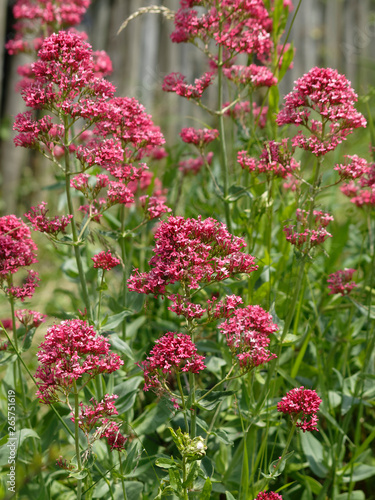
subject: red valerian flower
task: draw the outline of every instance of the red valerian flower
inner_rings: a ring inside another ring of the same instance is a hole
[[[26,267],[37,262],[35,253],[37,248],[31,237],[31,232],[27,225],[20,219],[13,215],[7,215],[0,218],[0,278],[6,277],[10,273],[12,274],[16,272],[22,267]]]
[[[291,416],[292,420],[296,427],[301,428],[303,432],[316,430],[318,432],[317,425],[318,419],[316,414],[319,410],[319,407],[322,401],[314,390],[306,389],[302,386],[299,388],[295,388],[288,392],[277,405],[277,410]]]
[[[347,295],[358,285],[355,282],[351,281],[353,275],[356,270],[352,269],[345,268],[344,270],[339,270],[334,273],[330,274],[327,280],[329,284],[328,287],[330,290],[329,294],[341,294],[342,296]]]
[[[238,153],[237,160],[241,167],[255,173],[267,173],[279,177],[286,178],[287,175],[292,173],[300,168],[300,164],[292,157],[293,151],[288,149],[288,139],[283,139],[282,142],[269,141],[263,149],[260,155],[260,161],[254,158],[249,156],[246,151],[239,151]]]
[[[34,230],[50,234],[56,237],[59,232],[64,233],[66,228],[70,221],[73,217],[73,215],[61,216],[56,216],[52,218],[47,217],[48,209],[46,208],[47,204],[45,201],[36,206],[38,207],[33,207],[26,213],[24,215],[31,223]]]
[[[321,156],[335,149],[355,128],[366,127],[366,121],[363,115],[355,109],[354,104],[357,100],[357,96],[345,76],[330,68],[321,68],[315,67],[296,81],[293,91],[286,96],[284,108],[279,112],[276,121],[278,125],[293,124],[299,127],[304,127],[309,135],[303,135],[301,128],[291,142],[295,145],[312,152],[315,156]],[[321,121],[311,118],[313,112],[317,113]]]
[[[260,66],[253,64],[248,66],[234,65],[228,68],[223,68],[223,73],[227,78],[233,82],[238,85],[250,85],[256,88],[264,86],[270,87],[276,85],[277,85],[277,79],[269,69],[265,66]]]
[[[139,364],[143,371],[145,380],[144,391],[148,391],[151,388],[158,388],[162,389],[162,385],[165,383],[166,375],[171,374],[177,371],[182,372],[198,373],[205,368],[204,361],[205,357],[197,354],[197,347],[192,341],[189,335],[173,332],[169,332],[161,338],[155,341],[155,345],[146,360]]]
[[[240,367],[243,371],[249,371],[255,367],[268,362],[277,357],[267,349],[270,342],[270,335],[274,333],[278,329],[277,325],[272,322],[272,316],[259,306],[249,306],[234,310],[230,317],[218,327],[226,337],[227,344],[233,355],[238,359]]]
[[[312,248],[323,243],[328,238],[333,236],[325,229],[330,222],[334,220],[330,214],[319,211],[313,211],[313,221],[314,228],[310,229],[309,226],[309,221],[310,217],[308,211],[297,209],[297,217],[298,225],[293,225],[285,226],[283,230],[286,236],[287,241],[296,246],[302,251],[306,253]]]
[[[356,155],[344,155],[344,157],[350,159],[350,163],[341,164],[337,164],[334,168],[339,174],[341,179],[356,179],[363,176],[368,172],[370,168],[368,162],[363,158],[361,158]]]
[[[260,492],[255,499],[256,500],[282,500],[282,496],[274,492],[270,492],[262,491],[264,492]]]
[[[194,144],[199,148],[203,148],[203,146],[215,140],[219,135],[219,131],[215,129],[206,129],[208,128],[200,129],[196,129],[192,127],[187,128],[182,128],[180,135],[183,141],[186,143]]]
[[[367,170],[363,170],[362,174],[356,181],[352,180],[348,183],[343,185],[340,190],[347,196],[350,197],[350,201],[355,204],[359,207],[370,207],[370,208],[375,206],[375,162],[368,165]]]
[[[15,315],[18,320],[22,324],[27,328],[30,324],[31,325],[36,328],[46,321],[47,316],[46,315],[36,311],[25,309],[15,310]]]
[[[154,249],[155,254],[150,261],[151,270],[147,273],[134,273],[127,282],[130,290],[142,293],[164,294],[166,291],[165,287],[169,284],[180,282],[184,288],[197,289],[200,283],[210,283],[222,281],[234,275],[243,273],[248,274],[257,269],[255,258],[240,251],[246,245],[243,239],[230,234],[225,225],[211,218],[203,220],[200,215],[197,219],[188,219],[170,216],[166,221],[161,222],[155,234],[156,245]]]
[[[214,72],[206,72],[199,78],[195,79],[194,85],[189,84],[185,81],[186,77],[180,73],[171,73],[165,76],[162,86],[163,91],[168,92],[174,92],[179,95],[188,99],[199,99],[202,97],[203,93],[212,83],[214,76]]]
[[[106,251],[103,251],[93,256],[92,259],[94,263],[94,268],[100,268],[104,270],[110,270],[114,267],[118,265],[120,265],[120,260],[116,257],[112,256],[111,252],[110,251],[104,252]]]
[[[106,429],[102,433],[100,437],[106,437],[108,444],[110,447],[111,451],[116,450],[120,451],[125,449],[125,444],[127,439],[120,431],[119,425],[112,421],[106,422],[104,419],[103,423],[107,425]]]
[[[92,378],[101,373],[112,373],[121,367],[124,363],[117,354],[110,352],[109,343],[104,337],[96,334],[93,328],[84,321],[75,319],[64,321],[47,329],[45,341],[41,343],[37,356],[40,363],[35,375],[38,380],[38,387],[37,396],[42,403],[48,404],[59,399],[56,393],[57,389],[66,395],[70,392],[75,381],[84,376]]]

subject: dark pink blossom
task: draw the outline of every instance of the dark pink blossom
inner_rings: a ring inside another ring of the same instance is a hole
[[[261,152],[259,160],[249,156],[246,151],[238,151],[237,160],[241,167],[257,174],[262,173],[267,173],[279,177],[286,178],[287,174],[290,174],[295,171],[299,170],[300,164],[292,157],[293,151],[288,149],[288,139],[283,139],[281,143],[274,141],[269,141]]]
[[[219,328],[226,338],[227,344],[232,353],[238,360],[241,370],[248,371],[255,367],[268,362],[277,357],[268,350],[270,340],[269,336],[279,329],[272,321],[272,316],[259,306],[252,306],[250,305],[244,308],[237,308],[230,317],[221,324]]]
[[[219,135],[219,131],[215,129],[206,129],[208,128],[200,129],[196,129],[192,127],[187,128],[182,128],[180,135],[182,139],[185,143],[195,144],[197,147],[201,149],[207,144],[215,140]]]
[[[369,165],[367,161],[363,158],[361,158],[356,155],[344,155],[344,157],[350,159],[350,163],[341,164],[337,164],[334,168],[339,174],[341,179],[356,179],[366,174],[369,170]]]
[[[272,22],[262,0],[257,0],[223,0],[219,3],[210,0],[204,3],[208,11],[199,16],[197,10],[190,10],[193,5],[201,5],[201,2],[181,2],[181,8],[175,13],[175,29],[171,36],[172,41],[176,43],[194,42],[199,38],[207,46],[210,40],[221,45],[230,53],[241,53],[254,54],[259,57],[270,52],[272,44],[269,32],[272,26]]]
[[[302,387],[293,389],[287,393],[277,405],[277,410],[291,416],[292,420],[296,427],[301,428],[303,432],[316,430],[318,432],[317,425],[318,419],[316,414],[319,410],[319,407],[322,401],[314,390],[305,389]]]
[[[38,387],[37,396],[42,403],[48,404],[57,400],[57,390],[61,391],[66,395],[71,392],[74,382],[84,376],[92,378],[101,373],[112,373],[124,365],[120,357],[109,350],[109,342],[102,336],[96,334],[92,326],[88,325],[85,321],[76,319],[64,321],[47,329],[44,342],[41,343],[37,356],[40,364],[34,377],[38,380]]]
[[[118,396],[114,394],[105,394],[103,399],[98,403],[94,398],[90,398],[90,404],[86,405],[81,402],[80,405],[80,410],[78,416],[78,422],[79,426],[84,433],[87,434],[95,428],[101,425],[103,420],[118,415],[118,412],[114,403]],[[74,411],[71,414],[71,421],[75,422]]]
[[[120,451],[125,449],[125,444],[127,439],[120,431],[119,425],[112,421],[107,422],[107,428],[102,433],[100,437],[102,438],[106,436],[108,444],[110,447],[111,451],[116,450]]]
[[[302,251],[306,253],[312,248],[323,243],[328,238],[333,236],[325,229],[330,222],[334,220],[330,214],[314,210],[312,219],[310,224],[310,215],[308,211],[297,209],[297,217],[298,225],[292,225],[284,226],[283,230],[286,236],[287,241],[296,246]]]
[[[116,257],[112,256],[111,252],[110,251],[104,252],[106,251],[103,251],[98,254],[95,255],[92,259],[94,263],[94,268],[100,268],[104,270],[110,270],[118,265],[120,265],[120,260]]]
[[[27,225],[20,219],[13,215],[7,215],[0,218],[0,279],[16,272],[22,267],[26,267],[37,262],[35,253],[37,248],[31,237],[31,232]]]
[[[151,270],[147,273],[135,273],[128,281],[129,289],[141,293],[165,294],[165,287],[169,284],[180,282],[183,287],[194,289],[199,288],[199,283],[210,283],[224,280],[236,274],[244,273],[248,274],[257,269],[254,257],[240,251],[245,245],[244,239],[229,234],[225,225],[211,218],[203,220],[199,215],[198,219],[187,219],[171,216],[160,224],[155,234],[156,245],[154,249],[155,254],[150,261]]]
[[[197,354],[197,348],[188,334],[169,332],[155,342],[155,345],[146,360],[139,364],[144,373],[145,383],[144,390],[147,391],[151,388],[161,388],[166,381],[166,376],[177,372],[183,372],[198,373],[205,368],[204,362],[205,357]]]
[[[50,234],[56,237],[59,232],[64,233],[67,226],[70,222],[74,215],[60,216],[56,216],[52,218],[47,217],[48,209],[46,208],[47,204],[45,201],[36,206],[38,207],[33,207],[26,213],[24,215],[31,223],[34,230]]]
[[[328,287],[330,290],[329,294],[341,294],[342,296],[347,295],[358,285],[355,282],[351,281],[353,275],[356,270],[352,269],[345,268],[344,270],[339,270],[334,273],[330,274],[327,280],[329,284]]]
[[[367,167],[362,173],[357,180],[351,180],[349,183],[345,184],[341,187],[341,191],[350,198],[350,201],[359,207],[370,207],[370,208],[375,206],[375,163],[370,163]]]
[[[26,327],[30,325],[36,328],[46,321],[47,316],[46,315],[36,311],[25,309],[20,309],[15,311],[15,315],[18,320],[22,324]]]
[[[274,492],[270,492],[262,491],[264,492],[260,492],[255,499],[256,500],[282,500],[282,496]]]
[[[40,280],[38,272],[32,270],[28,270],[28,275],[24,282],[21,286],[15,286],[13,285],[4,290],[7,294],[19,299],[23,302],[26,298],[30,298],[34,295],[36,287],[39,286],[38,283]]]
[[[165,77],[162,85],[162,89],[167,92],[174,92],[179,95],[188,99],[199,99],[202,97],[203,93],[212,83],[214,76],[214,72],[207,72],[200,78],[195,79],[194,85],[185,83],[186,77],[180,73],[171,73]]]
[[[366,121],[362,114],[355,109],[354,104],[357,100],[357,96],[345,76],[330,68],[321,68],[315,67],[296,81],[293,91],[286,96],[284,108],[279,112],[276,121],[278,125],[293,124],[300,128],[291,143],[311,152],[317,156],[321,156],[334,149],[356,128],[366,126]],[[308,135],[303,135],[301,127],[306,129]],[[320,117],[320,121],[312,117],[315,113]]]
[[[238,85],[250,85],[255,88],[264,86],[269,87],[277,85],[277,79],[269,69],[265,66],[259,66],[255,64],[252,64],[248,66],[234,65],[228,68],[223,68],[223,73],[227,78],[233,82]]]

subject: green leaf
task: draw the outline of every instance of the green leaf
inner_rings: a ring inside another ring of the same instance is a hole
[[[282,57],[282,62],[278,77],[279,81],[283,78],[285,74],[293,60],[294,56],[294,47],[292,43],[291,45],[284,53]]]
[[[210,500],[211,497],[212,485],[210,478],[207,478],[205,482],[204,486],[200,495],[200,500]]]
[[[70,472],[69,476],[67,477],[72,477],[78,479],[84,479],[88,474],[88,470],[86,469],[81,470],[83,471],[75,472]]]
[[[135,313],[132,310],[128,309],[124,309],[123,311],[117,314],[110,316],[110,318],[101,326],[105,326],[106,331],[107,330],[112,330],[114,329],[121,324],[124,318],[133,314]]]
[[[226,495],[226,499],[229,500],[236,500],[235,498],[230,492],[226,491],[225,493]]]
[[[113,348],[114,348],[124,354],[129,358],[134,361],[134,354],[128,343],[119,338],[117,334],[111,334],[108,338],[109,341]]]
[[[212,410],[222,401],[229,396],[235,394],[235,391],[214,391],[209,394],[196,405],[200,408],[208,410]],[[196,399],[198,399],[204,395],[206,391],[198,390],[196,392]]]
[[[194,481],[198,475],[199,468],[198,461],[193,462],[193,463],[189,472],[186,481],[181,485],[185,488],[190,488],[193,484]]]
[[[326,477],[329,471],[327,467],[324,465],[323,454],[323,448],[320,442],[313,436],[311,432],[306,432],[301,435],[301,442],[303,450],[308,461],[311,469],[316,476],[322,478]]]
[[[212,433],[212,434],[216,435],[219,440],[225,444],[229,445],[233,445],[233,441],[229,438],[228,434],[226,433],[224,429],[218,429],[218,430]]]
[[[364,492],[360,490],[355,490],[350,493],[344,493],[339,495],[335,497],[336,499],[337,500],[366,500]]]
[[[375,476],[375,466],[371,466],[366,464],[357,464],[359,465],[355,465],[352,473],[348,472],[348,474],[343,476],[342,479],[343,482],[346,483],[359,481]]]
[[[156,460],[155,464],[159,467],[165,469],[175,468],[176,469],[178,468],[177,465],[176,461],[174,459],[164,458],[160,458]]]

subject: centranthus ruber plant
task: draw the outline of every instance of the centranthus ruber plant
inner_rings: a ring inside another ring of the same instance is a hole
[[[93,51],[86,34],[73,27],[84,21],[89,0],[17,0],[14,4],[15,38],[6,43],[9,54],[27,52],[35,61],[19,69],[22,79],[17,87],[28,109],[14,118],[15,146],[28,149],[33,166],[40,158],[51,172],[41,180],[41,197],[22,210],[23,218],[10,213],[0,217],[0,286],[9,309],[1,313],[0,366],[8,407],[2,394],[0,410],[9,424],[2,429],[0,498],[9,490],[20,498],[157,500],[165,498],[188,500],[370,500],[375,469],[373,420],[374,282],[374,159],[366,156],[366,121],[352,83],[335,68],[315,67],[298,76],[283,100],[278,86],[293,64],[292,26],[299,18],[300,0],[174,0],[175,11],[157,4],[141,8],[125,20],[119,31],[141,14],[160,13],[170,22],[171,42],[189,44],[201,51],[201,71],[190,78],[172,66],[159,86],[165,102],[175,93],[200,114],[182,116],[167,143],[162,130],[170,116],[151,116],[136,98],[120,96],[110,78],[113,63],[104,51]]]

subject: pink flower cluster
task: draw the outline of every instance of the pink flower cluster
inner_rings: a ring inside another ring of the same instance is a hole
[[[238,359],[239,365],[242,371],[249,371],[255,367],[268,362],[277,357],[275,354],[271,354],[268,348],[270,341],[270,335],[276,332],[278,329],[277,325],[272,322],[272,316],[259,306],[250,306],[234,310],[229,319],[225,320],[219,327],[221,331],[226,337],[227,344],[233,355]]]
[[[341,164],[337,164],[334,168],[339,174],[341,179],[356,179],[366,174],[369,170],[369,165],[367,161],[363,158],[361,158],[356,155],[344,155],[344,157],[350,159],[350,163]]]
[[[339,270],[334,273],[330,274],[327,281],[329,283],[328,287],[330,290],[329,294],[341,294],[342,296],[347,295],[358,285],[355,282],[351,281],[353,274],[357,271],[354,269],[346,268],[343,270]]]
[[[270,492],[262,491],[264,492],[260,492],[255,499],[256,500],[282,500],[282,496],[274,492]]]
[[[204,146],[218,138],[219,134],[218,130],[214,129],[206,129],[208,128],[200,129],[195,129],[192,127],[187,128],[182,128],[180,135],[182,139],[185,143],[195,144],[201,150]]]
[[[238,153],[237,160],[241,167],[257,174],[262,173],[267,173],[279,177],[286,178],[287,175],[299,169],[300,165],[292,156],[293,152],[288,149],[288,139],[283,139],[282,142],[270,141],[265,146],[260,155],[260,161],[254,158],[249,156],[246,151],[239,151]]]
[[[370,207],[370,208],[375,206],[375,163],[370,163],[367,168],[362,174],[356,181],[352,180],[349,183],[345,184],[341,187],[341,191],[350,198],[350,201],[359,207]]]
[[[42,42],[42,36],[50,35],[52,32],[67,28],[76,25],[80,23],[90,3],[90,0],[17,0],[13,8],[13,16],[17,21],[14,27],[16,33],[14,39],[6,42],[6,48],[11,55],[21,52],[33,52],[39,49]]]
[[[6,294],[10,295],[23,301],[28,297],[32,297],[39,280],[37,271],[28,270],[28,275],[22,286],[14,286],[12,275],[21,269],[37,262],[35,253],[37,248],[31,237],[31,231],[24,222],[13,215],[7,215],[0,218],[0,285]]]
[[[302,387],[293,389],[287,393],[277,405],[277,410],[291,416],[292,420],[296,427],[301,428],[303,432],[316,430],[318,432],[317,425],[318,421],[317,412],[319,411],[319,407],[322,401],[314,390],[305,389]]]
[[[234,65],[228,68],[223,68],[223,73],[227,78],[233,82],[238,85],[250,85],[256,88],[264,86],[269,87],[277,85],[277,78],[273,74],[267,67],[263,66],[259,66],[255,64],[252,64],[248,66]]]
[[[104,270],[110,270],[118,265],[120,265],[120,260],[116,257],[112,256],[111,252],[110,251],[104,252],[106,251],[103,251],[98,254],[95,255],[92,259],[94,263],[94,268],[100,268]]]
[[[179,161],[179,170],[185,175],[189,175],[187,174],[191,173],[195,176],[201,169],[205,164],[206,161],[208,165],[211,165],[214,153],[210,152],[206,155],[197,157],[198,158],[190,158],[186,160]]]
[[[366,121],[362,114],[355,109],[354,104],[357,100],[357,96],[345,76],[330,68],[321,68],[315,67],[296,81],[293,91],[286,96],[284,108],[279,112],[276,121],[278,125],[291,124],[305,128],[309,135],[304,135],[300,129],[292,141],[293,145],[301,147],[317,156],[321,156],[335,149],[355,128],[366,127]],[[318,114],[320,120],[311,117],[312,113]]]
[[[166,221],[161,222],[155,234],[156,245],[154,249],[155,254],[150,261],[151,270],[147,273],[138,273],[136,269],[134,274],[128,279],[128,286],[130,290],[142,293],[165,294],[167,285],[179,282],[184,289],[199,289],[199,283],[211,283],[221,281],[240,273],[248,274],[257,269],[254,257],[240,251],[246,245],[242,238],[232,236],[228,231],[225,225],[211,218],[203,220],[200,215],[197,219],[188,219],[170,216]]]
[[[15,315],[18,320],[22,324],[28,329],[29,325],[36,328],[46,321],[47,315],[43,314],[36,311],[25,309],[15,310]]]
[[[113,402],[119,397],[113,394],[106,394],[103,399],[99,402],[92,398],[89,405],[84,405],[81,401],[80,406],[81,408],[78,417],[78,423],[80,428],[85,434],[89,442],[89,433],[94,429],[99,427],[99,437],[101,438],[106,437],[111,450],[116,449],[123,450],[127,439],[121,434],[119,426],[113,419],[113,417],[119,414]],[[72,412],[71,420],[75,422],[74,412]]]
[[[286,236],[287,241],[296,246],[302,251],[306,253],[312,248],[323,243],[328,238],[333,236],[325,229],[330,222],[334,220],[330,214],[319,211],[313,211],[313,217],[311,222],[314,226],[314,228],[310,228],[310,217],[308,211],[297,209],[297,217],[298,225],[293,225],[285,226],[283,230]],[[302,228],[304,232],[300,232]]]
[[[133,192],[128,185],[139,180],[147,167],[144,163],[140,163],[143,157],[150,155],[165,141],[160,129],[154,125],[150,116],[145,112],[145,108],[134,98],[114,97],[115,87],[102,77],[103,72],[109,72],[109,64],[104,54],[95,55],[82,34],[61,31],[53,34],[45,39],[38,53],[38,60],[32,65],[31,72],[32,80],[23,87],[22,94],[27,105],[35,109],[43,109],[56,116],[64,124],[55,124],[52,117],[48,115],[39,120],[34,119],[30,111],[17,116],[14,127],[19,133],[15,140],[16,145],[43,150],[44,154],[57,163],[61,155],[72,155],[80,162],[82,172],[71,180],[71,186],[81,192],[89,201],[89,205],[84,205],[79,209],[89,215],[91,219],[98,222],[103,212],[116,204],[130,205],[135,201]],[[155,217],[169,210],[164,203],[165,199],[152,199],[148,212],[149,216]],[[67,138],[67,130],[80,118],[84,119],[83,130],[76,130],[74,139]],[[85,171],[97,165],[104,169],[116,179],[112,180],[106,175],[101,173],[91,176]],[[105,198],[97,198],[101,190],[106,188]],[[46,225],[44,220],[40,220],[41,225]],[[82,142],[78,147],[74,141]],[[53,230],[47,223],[46,229]],[[35,222],[36,214],[31,216]]]
[[[172,332],[168,332],[161,338],[155,341],[155,346],[150,352],[150,354],[145,361],[141,362],[139,366],[143,369],[145,381],[144,392],[152,388],[162,389],[166,381],[166,375],[176,372],[183,372],[198,373],[205,368],[204,361],[205,357],[197,354],[197,348],[189,336],[190,335]]]
[[[62,216],[56,216],[53,218],[49,218],[45,215],[48,213],[47,204],[45,201],[36,206],[38,207],[33,207],[26,213],[24,215],[31,223],[34,230],[50,234],[56,237],[59,232],[64,233],[66,228],[70,221],[73,217],[72,215]]]
[[[188,2],[184,0],[180,3],[181,7],[175,15],[175,30],[171,36],[171,40],[176,43],[193,42],[198,38],[207,46],[211,40],[216,44],[220,44],[231,53],[240,53],[253,54],[259,57],[268,55],[272,47],[271,38],[269,32],[272,27],[272,22],[262,0],[245,1],[241,0],[221,0],[220,4],[213,0],[206,0],[202,2]],[[208,11],[199,16],[197,10],[191,10],[192,5],[203,5]]]
[[[194,85],[186,83],[186,77],[180,73],[173,72],[165,76],[162,86],[163,91],[168,92],[174,92],[179,95],[188,99],[199,99],[202,97],[203,93],[212,83],[214,76],[214,72],[207,72],[200,78],[195,79]]]
[[[0,275],[3,278],[10,274],[16,273],[22,267],[26,267],[37,262],[35,253],[37,249],[36,245],[31,238],[31,234],[30,230],[22,220],[13,215],[7,215],[0,218]]]
[[[92,327],[82,320],[75,319],[64,321],[47,329],[45,340],[41,344],[37,356],[40,364],[34,378],[39,379],[37,396],[42,403],[49,404],[59,399],[56,393],[57,389],[67,395],[72,389],[74,382],[84,376],[90,379],[101,373],[112,373],[122,366],[123,362],[117,354],[109,352],[109,343],[103,336],[97,335]]]

